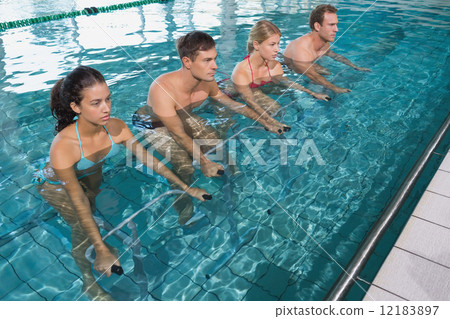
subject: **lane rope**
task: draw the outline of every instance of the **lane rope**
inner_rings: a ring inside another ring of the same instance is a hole
[[[0,32],[8,29],[17,28],[50,21],[59,20],[66,18],[73,18],[79,16],[85,15],[87,16],[91,15],[95,15],[99,13],[104,13],[113,11],[118,10],[126,9],[143,5],[157,3],[165,3],[174,0],[143,0],[139,1],[135,1],[121,4],[112,5],[103,7],[95,7],[85,8],[82,10],[75,11],[39,17],[0,23]]]

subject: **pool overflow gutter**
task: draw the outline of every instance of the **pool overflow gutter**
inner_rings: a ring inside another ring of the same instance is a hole
[[[72,18],[77,16],[86,15],[94,15],[98,13],[102,13],[109,12],[117,10],[126,9],[143,5],[157,3],[165,3],[174,0],[143,0],[139,1],[136,1],[120,4],[102,7],[95,7],[85,8],[81,10],[39,17],[19,20],[7,22],[0,22],[0,32],[9,29],[16,28],[49,21],[58,20],[66,18]]]
[[[433,154],[435,150],[448,131],[450,126],[450,114],[449,114],[413,167],[410,171],[394,196],[383,211],[379,218],[361,244],[343,272],[340,275],[324,299],[330,301],[340,301],[344,299],[365,266],[373,252],[377,244],[400,210],[405,202]]]

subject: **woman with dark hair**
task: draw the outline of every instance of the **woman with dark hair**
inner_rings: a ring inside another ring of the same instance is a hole
[[[57,133],[52,143],[50,151],[50,162],[39,172],[37,189],[44,199],[58,211],[72,229],[72,254],[82,273],[83,279],[83,292],[93,299],[110,299],[109,295],[98,286],[91,271],[91,266],[84,255],[88,246],[93,245],[96,253],[94,269],[109,277],[113,265],[120,266],[120,262],[103,241],[93,217],[96,196],[99,192],[102,179],[102,166],[106,159],[117,154],[120,144],[124,145],[144,164],[190,195],[202,201],[212,198],[205,190],[188,186],[157,159],[147,152],[135,138],[125,123],[118,118],[110,118],[111,106],[111,95],[105,80],[99,71],[86,66],[79,66],[55,84],[51,92],[51,111],[57,122],[55,128]]]

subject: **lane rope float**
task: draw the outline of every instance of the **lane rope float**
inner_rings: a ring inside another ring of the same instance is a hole
[[[66,18],[72,18],[83,15],[89,16],[90,15],[95,15],[99,13],[104,13],[113,11],[118,10],[126,9],[143,5],[157,3],[165,3],[174,0],[143,0],[139,1],[135,1],[121,4],[113,5],[102,7],[93,7],[85,8],[82,10],[75,11],[39,17],[0,23],[0,31],[3,31],[9,29],[22,27],[44,22],[59,20]]]

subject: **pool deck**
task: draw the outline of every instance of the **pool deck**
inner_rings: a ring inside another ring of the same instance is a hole
[[[450,300],[450,158],[450,150],[445,157],[438,170],[427,188],[402,232],[363,299],[365,301],[389,301],[420,300],[425,301]]]

